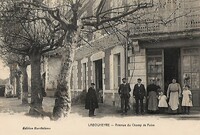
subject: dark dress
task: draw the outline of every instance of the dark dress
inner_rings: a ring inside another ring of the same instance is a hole
[[[94,115],[94,110],[99,107],[98,105],[98,101],[95,89],[94,90],[91,86],[88,90],[87,94],[86,95],[85,105],[85,109],[89,109],[90,113],[89,111],[90,114],[88,115]]]
[[[158,90],[160,87],[154,84],[151,84],[147,86],[147,96],[149,97],[148,100],[148,110],[151,111],[156,111],[158,108]]]

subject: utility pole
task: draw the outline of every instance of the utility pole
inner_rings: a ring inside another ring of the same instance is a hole
[[[128,78],[128,52],[129,42],[129,38],[130,32],[128,29],[126,32],[127,36],[126,34],[126,41],[124,49],[125,59],[125,68],[124,66],[125,70],[125,78],[129,79]]]

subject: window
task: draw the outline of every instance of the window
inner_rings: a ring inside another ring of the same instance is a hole
[[[70,89],[73,89],[74,79],[73,80],[74,76],[74,66],[72,66],[72,71],[71,78],[70,82],[71,80],[70,85]]]
[[[200,57],[199,52],[199,48],[189,48],[187,49],[183,49],[183,58],[182,62],[183,70],[183,82],[186,86],[186,84],[190,86],[191,86],[192,89],[199,89],[200,87],[200,82],[199,84],[200,79],[198,78],[200,78],[199,74],[200,68],[200,63],[199,59]]]
[[[116,54],[114,56],[114,88],[118,88],[118,87],[121,83],[121,66],[120,53]]]
[[[82,69],[83,67],[82,71],[83,79],[82,81],[83,89],[85,89],[86,91],[87,87],[86,89],[87,84],[86,86],[87,82],[87,78],[86,80],[87,76],[86,65],[86,63],[83,63],[83,65]]]
[[[162,55],[163,51],[158,49],[150,49],[148,50],[147,51],[147,79],[148,83],[147,81],[148,85],[152,79],[156,81],[156,84],[160,86],[162,88],[164,87],[163,80],[164,79],[163,76],[163,62]]]
[[[120,85],[121,81],[121,69],[120,62],[121,64],[120,59],[120,54],[118,54],[117,57],[117,67],[118,75],[117,73],[118,81],[118,85]]]

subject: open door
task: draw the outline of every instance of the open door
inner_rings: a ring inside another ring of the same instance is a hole
[[[95,71],[94,73],[95,79],[96,90],[99,98],[99,102],[102,103],[103,101],[103,81],[102,72],[103,74],[102,69],[102,59],[94,61],[95,68],[94,72]]]
[[[148,49],[147,52],[147,85],[149,84],[151,79],[153,79],[155,80],[157,85],[159,85],[166,95],[166,93],[167,89],[173,78],[174,78],[178,81],[177,82],[181,83],[180,74],[181,74],[180,65],[180,49],[178,48],[169,48],[167,49]]]
[[[164,49],[164,81],[165,93],[166,93],[168,86],[172,81],[173,78],[177,80],[176,81],[180,84],[181,84],[180,73],[181,73],[180,70],[180,49],[178,48],[170,48],[168,49]]]

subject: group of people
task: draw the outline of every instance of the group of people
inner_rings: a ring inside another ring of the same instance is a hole
[[[141,114],[144,114],[144,106],[143,102],[144,98],[146,95],[145,86],[141,83],[142,81],[139,77],[137,80],[137,84],[135,84],[133,91],[133,98],[135,98],[135,102],[136,104],[135,108],[136,114],[140,114],[139,113],[140,110]],[[127,83],[127,79],[125,78],[123,78],[122,81],[124,83],[120,84],[118,91],[119,96],[120,94],[121,102],[121,108],[122,114],[127,115],[127,114],[129,103],[130,94],[131,88],[129,83]]]
[[[144,112],[144,99],[146,98],[147,107],[146,107],[148,112],[150,113],[154,113],[159,111],[160,113],[164,113],[168,110],[172,113],[178,113],[180,109],[181,105],[182,106],[183,112],[189,114],[190,110],[190,108],[192,105],[192,94],[188,85],[183,86],[183,92],[181,89],[180,84],[175,81],[177,80],[173,78],[172,83],[169,84],[166,95],[164,95],[164,93],[159,86],[155,84],[155,80],[150,80],[150,84],[147,87],[147,91],[145,90],[145,86],[141,83],[142,79],[138,78],[137,80],[137,84],[134,85],[133,91],[132,95],[135,100],[135,110],[136,114],[137,114],[141,113],[143,116]],[[123,83],[119,85],[118,93],[120,97],[121,101],[121,109],[122,115],[127,115],[127,113],[130,108],[129,103],[131,88],[129,83],[127,83],[127,79],[123,77],[122,82]],[[95,109],[98,108],[98,100],[95,89],[95,84],[91,82],[91,87],[89,88],[87,93],[86,96],[85,105],[85,109],[89,109],[89,117],[95,116],[94,113]]]
[[[147,111],[150,113],[156,113],[159,111],[160,113],[164,113],[168,110],[169,113],[179,113],[179,111],[182,105],[183,113],[189,114],[190,112],[190,107],[192,107],[192,94],[190,90],[188,89],[191,88],[187,85],[184,86],[182,91],[179,83],[176,82],[176,79],[172,79],[172,83],[169,84],[167,91],[167,95],[164,95],[164,91],[159,86],[155,84],[155,80],[150,80],[150,84],[147,87],[147,93],[144,86],[141,82],[143,81],[139,77],[133,89],[133,97],[135,100],[135,110],[136,114],[139,114],[139,111],[143,116],[144,112],[144,99],[146,98]],[[121,98],[121,108],[122,114],[127,114],[129,103],[130,93],[131,89],[129,83],[128,84],[126,78],[121,79],[124,83],[120,84],[118,92]]]

